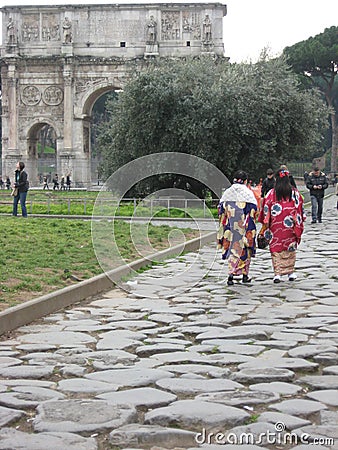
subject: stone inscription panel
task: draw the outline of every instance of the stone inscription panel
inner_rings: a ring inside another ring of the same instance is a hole
[[[76,30],[76,41],[81,42],[87,42],[101,44],[105,44],[110,42],[131,41],[135,41],[144,40],[144,23],[145,19],[140,18],[139,12],[133,12],[105,11],[95,11],[95,14],[89,15],[85,12],[78,14]]]

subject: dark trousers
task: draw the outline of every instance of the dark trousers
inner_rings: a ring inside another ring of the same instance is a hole
[[[310,196],[311,200],[311,208],[312,220],[314,221],[323,219],[322,218],[323,206],[323,202],[324,198],[322,197],[318,197],[314,195],[312,195]]]
[[[13,216],[17,216],[18,204],[19,200],[20,202],[21,208],[23,217],[27,217],[26,201],[27,193],[28,192],[19,192],[17,196],[14,197],[13,202]]]

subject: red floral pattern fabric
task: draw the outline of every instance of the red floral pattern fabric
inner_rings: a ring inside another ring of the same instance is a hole
[[[271,189],[263,201],[263,205],[258,219],[260,223],[265,224],[268,228],[264,233],[265,237],[269,240],[269,244],[271,253],[276,252],[281,252],[287,250],[295,250],[297,246],[300,242],[304,227],[304,222],[305,218],[303,206],[303,200],[297,189],[292,189],[292,196],[291,200],[285,200],[277,201],[276,197],[275,190]]]

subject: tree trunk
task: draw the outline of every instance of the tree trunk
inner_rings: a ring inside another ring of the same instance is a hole
[[[331,159],[331,171],[333,174],[337,173],[337,149],[338,141],[337,143],[338,135],[338,128],[337,124],[336,115],[337,114],[333,113],[329,116],[331,116],[332,136]]]

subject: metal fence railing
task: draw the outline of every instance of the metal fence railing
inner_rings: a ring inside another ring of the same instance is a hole
[[[212,199],[208,200],[202,199],[168,198],[149,198],[145,199],[137,198],[125,198],[118,200],[111,198],[104,197],[90,198],[73,198],[69,197],[51,198],[35,198],[32,196],[31,200],[28,196],[26,204],[29,214],[64,215],[84,215],[109,216],[160,217],[190,217],[209,218],[213,215],[215,215],[218,199]],[[8,197],[3,195],[0,198],[0,213],[10,213],[12,209],[12,198],[8,193]]]

